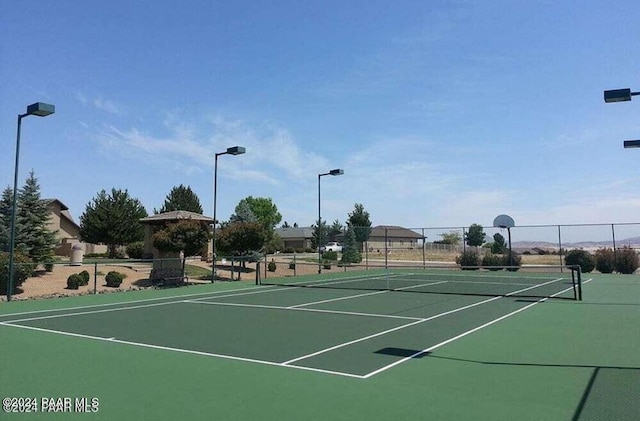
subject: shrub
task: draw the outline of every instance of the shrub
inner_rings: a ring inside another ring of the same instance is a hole
[[[511,256],[507,253],[502,256],[502,264],[508,268],[505,270],[512,271],[517,271],[522,264],[522,259],[520,255],[512,251]]]
[[[127,245],[126,248],[126,253],[129,258],[134,259],[142,259],[143,256],[144,242],[140,241],[136,242],[134,242]]]
[[[595,255],[595,260],[596,262],[595,269],[602,273],[612,273],[614,270],[616,265],[615,258],[615,252],[610,248],[604,248],[596,250]]]
[[[54,267],[54,263],[52,262],[48,262],[44,263],[44,268],[46,272],[52,272]]]
[[[502,256],[497,254],[487,253],[482,257],[481,265],[486,269],[494,271],[501,270],[501,266],[503,265],[503,261]]]
[[[322,254],[323,259],[328,260],[336,260],[338,259],[338,255],[336,251],[327,251]]]
[[[70,289],[77,290],[82,283],[82,277],[78,274],[71,274],[67,279],[67,289]]]
[[[15,293],[17,288],[28,278],[30,277],[35,269],[36,265],[32,262],[30,258],[19,252],[14,252],[14,272],[12,293]],[[9,253],[5,252],[0,252],[0,294],[3,295],[7,293],[9,276],[8,275]]]
[[[126,276],[126,275],[123,274],[115,271],[112,271],[108,272],[105,278],[107,288],[108,287],[119,287]]]
[[[275,272],[277,268],[275,261],[270,261],[267,267],[270,272]]]
[[[478,253],[472,250],[469,250],[464,252],[460,255],[456,257],[456,263],[462,267],[462,269],[469,270],[477,270],[480,263],[480,259]]]
[[[323,264],[323,268],[328,270],[331,269],[332,265],[331,261],[329,260],[324,260]],[[333,253],[335,253],[334,251]]]
[[[639,266],[639,262],[638,255],[634,249],[628,246],[625,246],[617,250],[616,257],[615,267],[617,272],[624,274],[633,274],[637,270]]]
[[[295,263],[289,263],[289,269],[290,269],[294,270],[295,268]]]
[[[88,285],[88,284],[90,280],[90,275],[88,271],[84,270],[83,271],[79,273],[80,279],[81,277],[81,281],[80,285]]]
[[[587,251],[580,249],[574,249],[565,254],[565,261],[566,265],[577,265],[581,267],[582,273],[588,273],[594,270],[595,266],[595,258]]]

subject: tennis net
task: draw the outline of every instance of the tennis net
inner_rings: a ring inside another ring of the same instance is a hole
[[[395,266],[386,268],[351,268],[340,271],[325,272],[319,275],[309,275],[290,277],[260,278],[259,283],[263,285],[274,285],[298,287],[367,290],[383,290],[426,293],[488,296],[505,296],[539,298],[557,298],[582,300],[580,266],[550,266],[474,268],[455,266],[444,267],[406,266]]]

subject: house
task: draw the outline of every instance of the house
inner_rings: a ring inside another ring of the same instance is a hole
[[[372,228],[367,243],[368,250],[379,250],[396,248],[409,249],[422,247],[422,243],[425,237],[410,229],[398,226],[380,225]]]
[[[211,227],[214,219],[194,212],[180,210],[175,211],[166,212],[150,216],[140,219],[140,221],[144,226],[145,235],[144,240],[143,256],[146,258],[154,258],[154,259],[170,257],[177,257],[169,253],[162,253],[153,246],[152,235],[158,230],[163,228],[166,224],[183,220],[194,220]],[[211,249],[210,243],[202,253],[203,259],[210,259]]]
[[[56,233],[56,237],[58,241],[54,253],[58,256],[70,256],[72,248],[75,244],[81,246],[85,253],[103,253],[107,250],[106,246],[85,243],[81,243],[79,234],[80,230],[80,226],[76,223],[71,215],[67,206],[58,199],[43,199],[46,203],[50,214],[47,228]]]
[[[283,241],[285,249],[293,249],[297,251],[308,249],[312,248],[313,228],[311,227],[288,227],[284,228],[275,228],[275,233],[279,235]]]

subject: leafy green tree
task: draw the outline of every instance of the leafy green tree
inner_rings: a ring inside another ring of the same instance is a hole
[[[434,241],[434,243],[444,244],[459,245],[462,240],[462,235],[457,231],[448,231],[450,232],[438,234],[442,239],[438,241]]]
[[[217,254],[240,256],[248,256],[253,254],[261,249],[265,243],[266,239],[266,235],[265,230],[262,224],[258,222],[236,222],[232,223],[223,224],[219,231],[216,232],[216,248]]]
[[[465,233],[465,240],[468,246],[482,246],[485,242],[485,234],[482,225],[476,224],[472,224],[469,228],[467,233]]]
[[[194,256],[199,255],[207,244],[211,237],[208,226],[199,222],[191,220],[183,220],[168,224],[160,230],[156,231],[152,237],[153,244],[159,250],[173,252],[183,252],[185,257]]]
[[[154,208],[154,214],[180,210],[194,212],[200,214],[204,213],[198,197],[189,186],[185,186],[181,184],[178,186],[173,188],[167,196],[163,205],[159,211]]]
[[[36,267],[35,263],[33,263],[29,257],[16,250],[14,254],[14,272],[12,293],[15,293],[17,288],[29,277],[31,276]],[[9,264],[9,253],[7,252],[0,251],[0,294],[4,295],[7,294],[9,274],[8,268]]]
[[[329,241],[336,241],[337,236],[342,234],[344,230],[344,226],[336,219],[328,229],[328,233]]]
[[[491,252],[494,254],[500,254],[504,253],[509,250],[508,249],[508,245],[506,243],[504,236],[503,236],[499,233],[495,233],[493,237],[494,241],[491,245]]]
[[[315,249],[326,244],[328,240],[328,228],[326,222],[320,219],[320,222],[316,221],[316,224],[311,226],[313,230],[312,235],[312,247]]]
[[[345,237],[345,241],[343,247],[341,262],[345,264],[358,263],[362,261],[362,259],[356,239],[355,233],[353,229],[349,228],[346,233]]]
[[[362,250],[362,244],[368,240],[371,232],[371,221],[369,212],[365,211],[364,206],[361,204],[356,203],[352,212],[348,214],[347,225],[349,229],[353,229],[356,239],[359,244],[359,249]]]
[[[138,199],[130,197],[128,191],[112,188],[110,195],[103,190],[86,205],[85,211],[80,217],[80,236],[83,242],[107,245],[109,257],[117,257],[117,247],[144,239],[144,229],[139,219],[148,216],[146,210]]]

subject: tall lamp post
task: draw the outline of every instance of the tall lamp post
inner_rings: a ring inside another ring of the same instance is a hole
[[[22,118],[32,115],[43,117],[55,113],[55,105],[38,102],[28,106],[26,113],[18,115],[17,126],[17,134],[13,193],[12,208],[9,259],[9,276],[7,288],[7,301],[11,301],[12,289],[13,289],[14,271],[15,236],[17,205],[17,185],[19,165],[19,154]]]
[[[216,227],[217,223],[216,216],[217,192],[217,167],[218,157],[225,154],[234,155],[240,155],[246,153],[246,148],[239,146],[233,146],[235,147],[230,147],[224,152],[219,153],[215,153],[214,174],[213,206],[213,221],[212,244],[212,275],[211,282],[213,283],[216,278]]]
[[[318,174],[318,235],[317,239],[318,255],[318,273],[321,273],[322,262],[321,255],[322,257],[321,248],[321,212],[321,177],[329,175],[333,176],[342,175],[345,173],[342,169],[334,169],[326,173]]]

